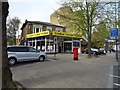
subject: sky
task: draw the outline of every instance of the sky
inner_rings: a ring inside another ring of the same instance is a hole
[[[27,18],[28,21],[39,21],[46,22],[50,22],[50,15],[56,10],[61,7],[60,4],[60,0],[8,0],[9,4],[9,11],[8,20],[9,18],[18,17],[21,21],[21,23],[19,27],[19,32],[17,32],[17,37],[19,33],[20,36],[21,31],[20,29]]]
[[[37,21],[50,22],[50,15],[56,10],[60,7],[60,0],[8,0],[9,4],[9,17],[7,18],[19,17],[22,22],[25,22],[26,18],[28,20]]]

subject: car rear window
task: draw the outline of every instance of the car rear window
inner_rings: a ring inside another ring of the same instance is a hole
[[[7,51],[14,52],[28,52],[28,48],[26,47],[9,47],[8,46]]]
[[[16,52],[16,48],[14,47],[9,47],[8,46],[7,51],[13,52]]]

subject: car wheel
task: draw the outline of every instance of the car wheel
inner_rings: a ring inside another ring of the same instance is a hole
[[[45,58],[44,56],[40,56],[39,59],[40,62],[42,62],[46,59]]]
[[[9,65],[11,65],[11,66],[15,64],[16,63],[16,59],[14,58],[10,58],[9,61]]]

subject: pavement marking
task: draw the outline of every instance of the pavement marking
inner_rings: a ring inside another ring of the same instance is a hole
[[[113,75],[113,66],[110,67],[109,75],[107,88],[113,88],[113,78],[109,76],[112,75]]]
[[[113,85],[120,86],[120,84],[116,83],[112,83],[115,84]]]
[[[81,62],[79,63],[83,62],[82,63],[92,64],[92,62],[88,61],[73,61],[76,62]]]
[[[112,75],[110,75],[110,76],[118,78],[120,78],[120,76]]]

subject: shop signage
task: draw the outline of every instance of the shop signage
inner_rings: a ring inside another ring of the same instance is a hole
[[[58,32],[54,31],[52,32],[48,31],[45,31],[41,32],[30,34],[27,35],[26,38],[32,38],[42,36],[52,35],[57,36],[69,37],[78,38],[84,38],[84,36],[79,34],[75,34],[63,32]]]
[[[53,31],[52,35],[59,36],[69,37],[78,38],[84,38],[84,36],[79,34],[75,34],[63,32],[59,32]]]
[[[51,33],[48,31],[45,31],[41,32],[30,34],[27,35],[27,38],[31,38],[36,37],[49,35]]]

